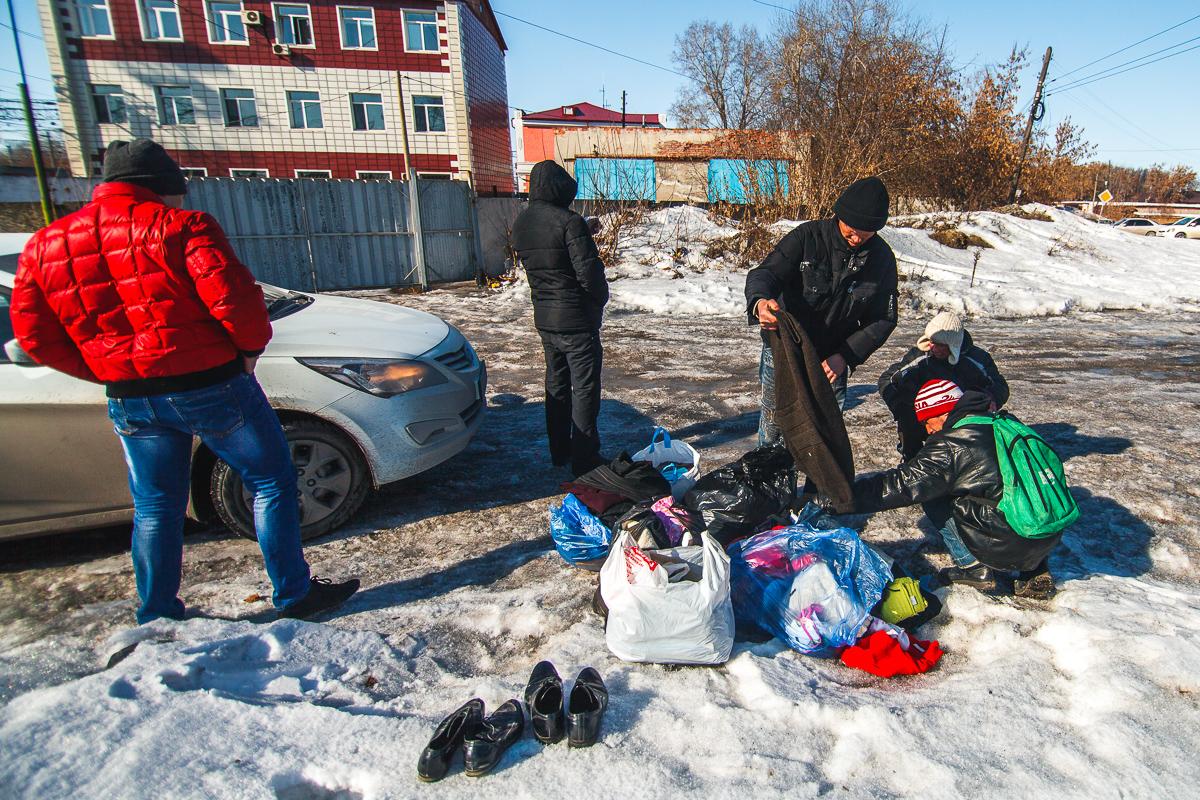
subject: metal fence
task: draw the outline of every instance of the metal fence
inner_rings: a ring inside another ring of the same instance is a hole
[[[238,178],[193,178],[188,181],[187,207],[211,213],[221,224],[239,256],[259,279],[291,290],[318,291],[402,286],[422,283],[413,241],[409,183],[404,181]],[[471,186],[461,181],[419,180],[420,215],[423,233],[426,282],[432,283],[472,279],[480,261],[475,204]]]

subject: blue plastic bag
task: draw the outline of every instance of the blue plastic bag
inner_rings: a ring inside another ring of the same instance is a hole
[[[550,530],[556,549],[562,558],[570,564],[579,565],[583,562],[598,561],[593,566],[595,571],[599,570],[602,561],[608,554],[612,540],[611,531],[577,498],[569,492],[560,506],[550,506]]]
[[[801,522],[735,542],[727,549],[731,557],[731,584],[735,616],[739,624],[750,623],[783,640],[788,646],[804,654],[832,658],[840,649],[856,642],[872,607],[880,600],[885,586],[892,581],[891,571],[884,559],[865,544],[853,529],[831,526],[832,520],[806,510]]]

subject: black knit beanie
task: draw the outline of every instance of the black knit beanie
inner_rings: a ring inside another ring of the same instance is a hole
[[[186,180],[179,166],[158,143],[146,138],[140,138],[132,141],[114,141],[107,148],[103,162],[102,181],[131,183],[149,189],[162,196],[186,194]]]
[[[845,224],[858,230],[877,231],[883,228],[887,222],[890,198],[886,186],[879,177],[873,176],[855,181],[843,192],[834,205],[834,213]]]

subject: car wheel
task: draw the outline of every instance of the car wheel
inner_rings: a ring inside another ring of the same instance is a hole
[[[319,421],[303,419],[284,422],[283,427],[297,472],[301,518],[301,540],[307,541],[323,535],[341,525],[359,509],[369,489],[369,471],[365,459],[352,440],[335,427]],[[247,491],[238,473],[222,460],[218,460],[212,472],[210,495],[217,515],[234,532],[246,538],[256,539],[253,515],[253,495]]]
[[[1173,238],[1182,239],[1186,238],[1186,233],[1181,232],[1175,234]]]

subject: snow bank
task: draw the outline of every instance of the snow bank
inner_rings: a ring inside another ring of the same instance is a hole
[[[456,772],[436,786],[417,788],[416,758],[441,716],[474,695],[492,707],[521,694],[528,673],[461,675],[425,654],[423,640],[286,620],[265,626],[206,619],[158,623],[114,636],[109,652],[140,640],[136,649],[115,667],[62,685],[25,693],[0,710],[0,736],[6,751],[0,770],[0,794],[6,797],[207,798],[364,798],[509,796],[514,797],[659,797],[689,792],[705,797],[822,795],[831,790],[853,797],[1028,797],[1064,795],[1192,797],[1200,772],[1195,756],[1200,728],[1200,595],[1149,580],[1094,576],[1065,583],[1053,607],[1020,606],[956,588],[947,599],[947,613],[923,632],[940,640],[949,653],[933,673],[908,679],[878,680],[828,661],[802,657],[774,643],[738,647],[726,667],[676,669],[620,663],[607,655],[599,620],[588,619],[546,639],[538,651],[552,658],[569,681],[584,664],[598,666],[613,693],[601,742],[590,750],[571,751],[562,744],[543,748],[526,733],[493,774],[476,781]],[[527,605],[537,607],[539,588],[527,586]]]
[[[1200,245],[1196,241],[1141,237],[1088,221],[1076,215],[1043,206],[1029,206],[1052,217],[1050,222],[1024,219],[993,211],[957,216],[960,230],[983,237],[993,248],[982,250],[972,287],[973,251],[952,249],[931,239],[927,230],[891,226],[881,233],[896,253],[904,287],[918,306],[953,309],[976,315],[1007,317],[1048,315],[1087,310],[1142,309],[1160,311],[1200,309]],[[705,243],[736,232],[733,224],[694,207],[657,209],[624,237],[616,263],[609,265],[612,299],[609,311],[635,310],[669,314],[739,315],[744,309],[744,270],[734,269],[727,258],[707,259],[703,254]],[[799,222],[780,222],[773,228],[780,239]]]

